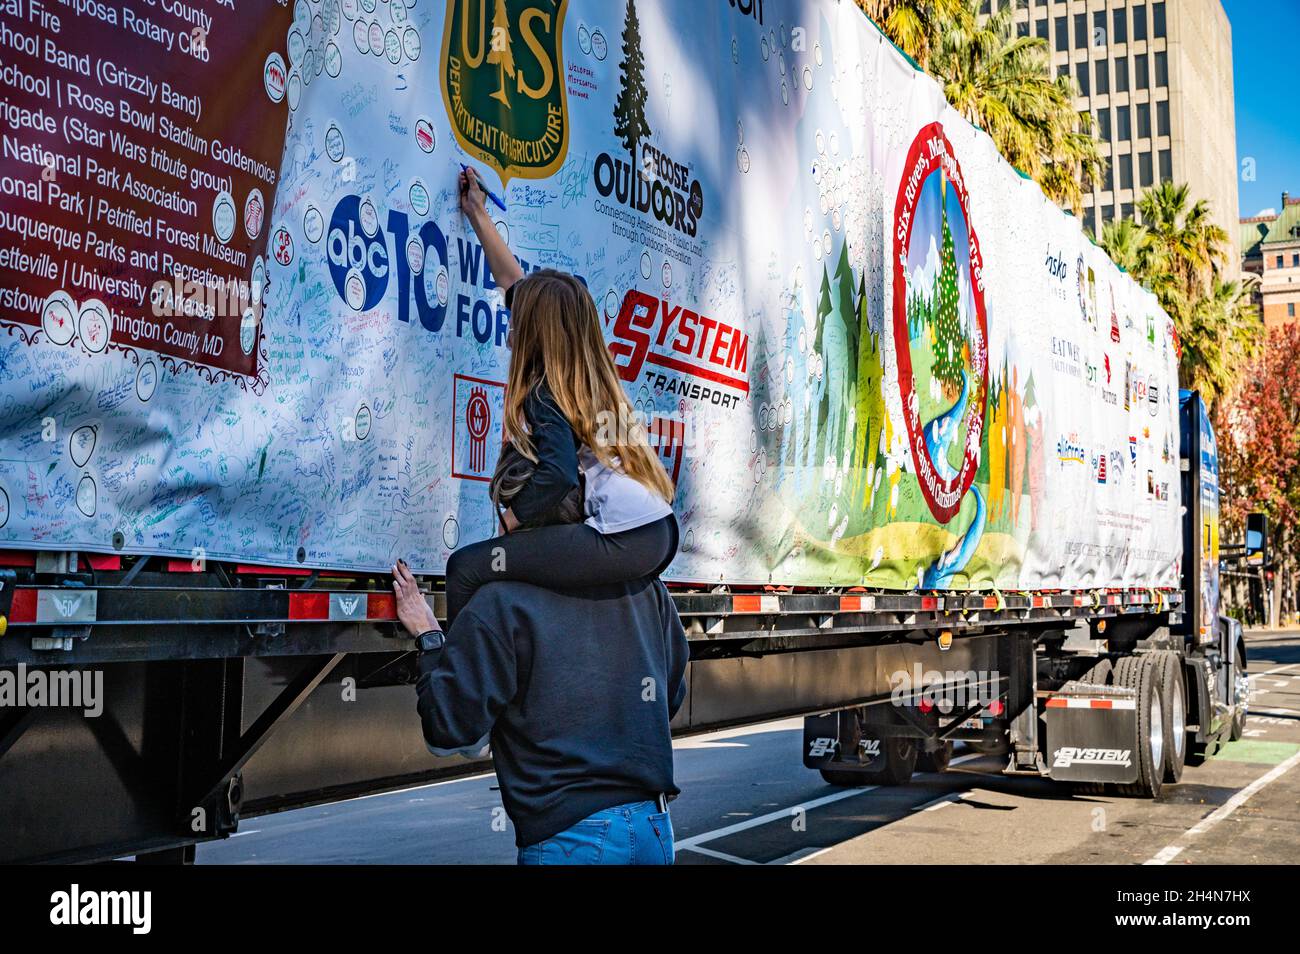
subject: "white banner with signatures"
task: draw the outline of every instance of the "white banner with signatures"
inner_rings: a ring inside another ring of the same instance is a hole
[[[4,16],[0,180],[0,548],[152,553],[293,566],[383,570],[401,556],[420,572],[440,572],[453,549],[494,532],[486,488],[500,445],[509,315],[456,201],[460,164],[473,164],[502,203],[488,208],[525,270],[552,266],[579,274],[595,298],[617,366],[675,481],[683,548],[666,576],[677,581],[946,588],[1175,585],[1180,548],[1175,344],[1169,319],[943,99],[849,2],[740,0],[300,0],[253,15],[198,1],[166,7],[60,7],[58,20]]]

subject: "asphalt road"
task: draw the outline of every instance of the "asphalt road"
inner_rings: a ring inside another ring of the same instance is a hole
[[[1300,863],[1300,632],[1247,637],[1253,697],[1245,739],[1229,745],[1200,767],[1188,767],[1181,782],[1153,801],[1109,795],[1081,795],[1043,779],[996,775],[1004,761],[958,749],[948,773],[918,775],[900,788],[839,789],[800,765],[801,719],[784,720],[683,739],[675,743],[677,780],[684,793],[671,807],[680,864],[1031,863]],[[504,814],[491,774],[246,820],[236,837],[198,847],[197,863],[514,863],[514,833]]]

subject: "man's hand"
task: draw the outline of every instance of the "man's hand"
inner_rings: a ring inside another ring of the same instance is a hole
[[[395,592],[398,618],[410,635],[415,637],[430,630],[441,630],[432,609],[419,589],[417,581],[403,560],[399,560],[392,570],[394,580],[393,587]]]

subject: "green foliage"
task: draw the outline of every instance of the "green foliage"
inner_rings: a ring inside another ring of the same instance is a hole
[[[1143,221],[1121,220],[1105,224],[1099,244],[1117,264],[1153,293],[1173,321],[1180,344],[1180,384],[1200,391],[1208,406],[1229,390],[1249,359],[1257,352],[1262,330],[1258,307],[1252,301],[1252,288],[1226,278],[1228,249],[1226,232],[1212,221],[1208,204],[1202,199],[1191,204],[1188,185],[1163,182],[1144,193],[1137,205]]]
[[[944,385],[945,391],[955,393],[960,389],[962,372],[965,364],[964,349],[966,342],[958,307],[959,294],[953,241],[945,202],[942,219],[942,242],[940,252],[940,266],[932,299],[934,314],[931,327],[934,333],[932,375]]]
[[[1222,540],[1240,540],[1248,513],[1258,511],[1269,516],[1273,558],[1279,562],[1278,580],[1291,579],[1297,564],[1297,531],[1300,519],[1300,364],[1294,358],[1300,351],[1300,324],[1292,323],[1274,329],[1255,358],[1245,365],[1238,385],[1219,403],[1214,420],[1220,464]]]
[[[614,110],[615,125],[614,132],[633,158],[634,164],[637,159],[637,146],[643,140],[649,138],[651,132],[645,113],[647,94],[644,78],[644,60],[640,43],[639,19],[635,7],[635,0],[628,0],[622,39],[623,59],[620,64],[621,83]]]
[[[940,20],[958,19],[967,13],[963,0],[856,0],[857,4],[890,38],[896,45],[923,69],[928,68],[934,31],[932,24]]]
[[[981,0],[857,0],[858,4],[899,48],[939,81],[949,102],[966,118],[987,132],[1007,162],[1035,180],[1052,201],[1081,214],[1086,183],[1101,175],[1104,161],[1091,134],[1091,114],[1075,112],[1076,87],[1071,76],[1053,77],[1046,41],[1035,36],[1017,36],[1014,5],[1008,4],[989,16],[980,16]]]

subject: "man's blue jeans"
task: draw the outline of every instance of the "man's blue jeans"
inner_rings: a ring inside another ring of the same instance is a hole
[[[670,817],[667,812],[660,812],[655,802],[643,801],[615,806],[595,813],[549,839],[520,849],[518,855],[518,865],[672,865],[674,858],[674,841]]]

